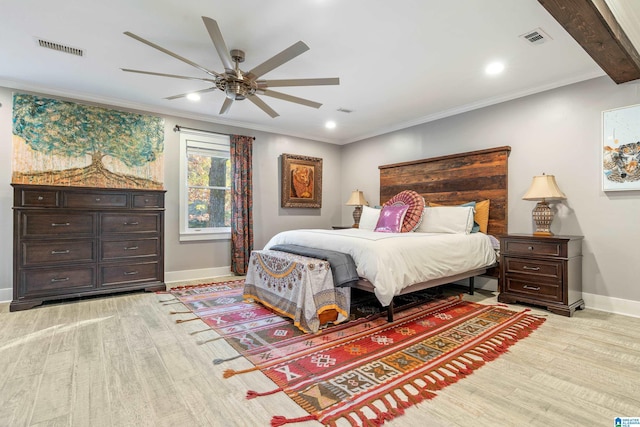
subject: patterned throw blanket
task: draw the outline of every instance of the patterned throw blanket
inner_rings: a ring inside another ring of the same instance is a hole
[[[293,319],[295,325],[303,331],[308,332],[316,332],[321,328],[320,315],[330,310],[336,310],[339,318],[333,323],[339,323],[349,319],[350,297],[350,288],[335,288],[329,262],[321,260],[283,252],[266,250],[252,252],[245,281],[244,296],[255,300],[280,314]]]

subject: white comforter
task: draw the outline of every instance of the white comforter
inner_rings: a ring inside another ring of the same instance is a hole
[[[492,265],[496,262],[496,256],[489,237],[483,233],[461,234],[427,233],[382,233],[357,229],[335,230],[310,229],[280,232],[268,242],[264,249],[268,249],[277,244],[295,244],[310,247],[332,250],[350,254],[355,262],[359,276],[367,279],[373,284],[377,298],[385,306],[389,304],[394,296],[402,289],[410,285],[449,276]]]

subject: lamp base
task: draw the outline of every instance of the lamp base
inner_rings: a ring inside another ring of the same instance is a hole
[[[536,225],[536,229],[533,235],[536,236],[553,236],[553,234],[550,230],[550,225],[553,219],[553,213],[547,202],[543,200],[538,202],[536,206],[532,212],[533,219]]]
[[[359,228],[359,222],[361,217],[362,211],[362,206],[356,206],[353,212],[353,215],[354,223],[352,227],[353,228]]]

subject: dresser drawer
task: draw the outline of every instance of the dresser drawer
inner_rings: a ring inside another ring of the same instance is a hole
[[[505,269],[506,273],[509,274],[514,273],[525,274],[538,277],[543,277],[560,280],[562,277],[562,261],[555,261],[535,260],[520,258],[504,257]]]
[[[562,256],[562,246],[560,242],[551,241],[547,242],[538,240],[534,241],[518,240],[511,240],[507,239],[503,241],[504,247],[501,248],[502,253],[512,255],[522,254],[528,256],[553,256],[555,257]]]
[[[114,260],[130,258],[155,256],[159,256],[159,239],[155,238],[153,239],[123,240],[121,241],[102,241],[101,260]]]
[[[158,271],[159,267],[158,263],[154,262],[153,263],[133,264],[123,264],[111,266],[101,266],[101,272],[102,276],[101,286],[111,286],[126,285],[132,283],[143,281],[150,281],[157,280],[160,276]]]
[[[117,214],[103,214],[101,218],[102,233],[133,233],[156,232],[160,231],[160,214]]]
[[[76,267],[74,268],[54,268],[31,270],[22,270],[21,275],[21,283],[22,289],[21,296],[26,297],[52,295],[90,290],[95,287],[95,269],[91,267],[80,268]]]
[[[137,194],[133,196],[133,208],[160,208],[164,207],[164,194]]]
[[[507,276],[505,279],[505,291],[509,293],[521,294],[522,295],[529,296],[538,300],[557,301],[562,301],[562,288],[561,283],[549,283],[533,281],[529,281],[525,279],[514,278]]]
[[[33,241],[22,241],[22,258],[21,262],[22,266],[37,266],[43,264],[47,264],[67,262],[91,262],[96,260],[94,245],[94,240],[58,240],[54,241],[41,242]]]
[[[32,212],[24,212],[21,214],[22,236],[26,237],[37,236],[59,236],[70,237],[91,236],[94,231],[95,216],[89,213],[82,213],[56,214]]]
[[[60,192],[52,190],[29,190],[25,189],[21,191],[20,206],[25,207],[59,207],[59,198]]]
[[[114,193],[92,192],[88,192],[86,193],[65,193],[65,201],[64,206],[70,208],[122,208],[127,207],[127,193]]]

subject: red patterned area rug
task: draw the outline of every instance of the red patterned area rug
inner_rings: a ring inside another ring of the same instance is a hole
[[[272,390],[248,390],[247,399],[281,392],[285,393],[308,412],[308,416],[290,419],[276,414],[271,421],[272,426],[309,420],[316,420],[327,426],[335,426],[340,418],[355,426],[380,426],[386,421],[403,414],[406,408],[436,396],[435,392],[463,378],[489,361],[493,360],[544,322],[544,318],[532,315],[527,310],[516,312],[499,305],[486,305],[465,301],[460,297],[442,297],[397,313],[394,321],[389,323],[384,315],[378,314],[327,328],[316,334],[304,334],[290,321],[257,304],[242,301],[243,280],[173,289],[171,293],[232,346],[240,355],[226,360],[216,359],[214,364],[245,356],[255,367],[240,371],[226,370],[224,377],[260,370],[278,386]]]

